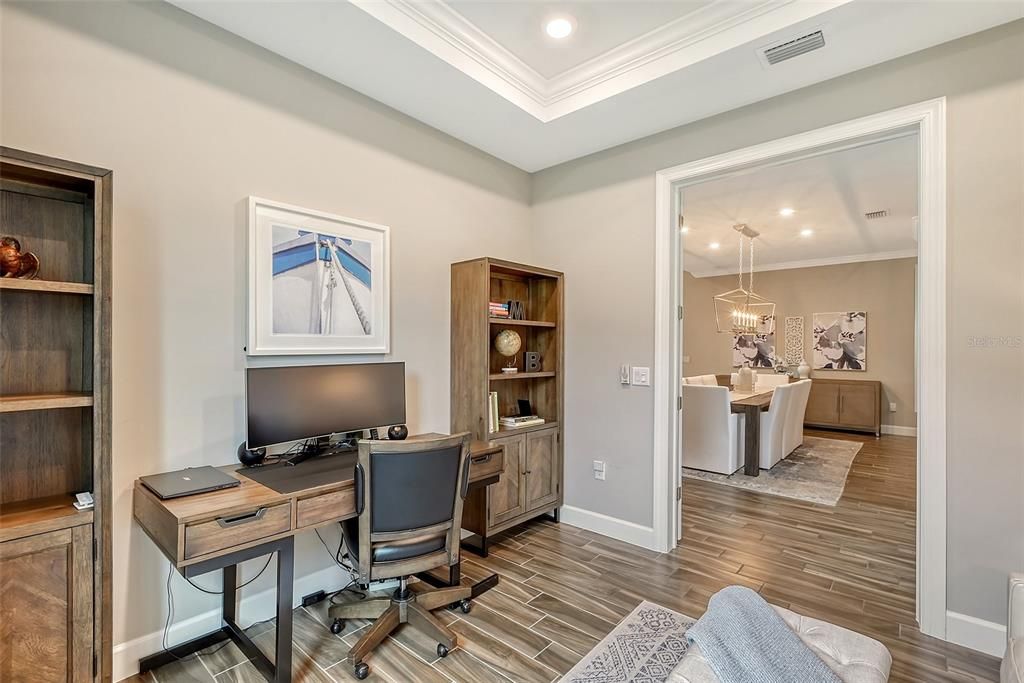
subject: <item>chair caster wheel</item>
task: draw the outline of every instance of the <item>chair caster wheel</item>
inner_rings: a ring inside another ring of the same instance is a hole
[[[362,680],[366,679],[369,674],[369,668],[367,664],[362,662],[355,665],[354,670],[354,674],[357,679]]]
[[[470,614],[472,607],[472,602],[468,599],[464,599],[459,603],[459,607],[464,614]]]
[[[333,634],[337,635],[341,633],[344,629],[345,623],[344,619],[337,618],[330,624],[330,630]]]
[[[446,657],[449,653],[448,648],[443,644],[439,643],[437,647],[437,653],[438,657],[442,658]]]

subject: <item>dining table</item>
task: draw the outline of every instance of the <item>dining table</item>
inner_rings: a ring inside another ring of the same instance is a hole
[[[770,388],[766,390],[756,390],[752,392],[744,392],[733,389],[730,390],[730,404],[732,413],[744,415],[744,462],[743,471],[745,475],[753,477],[759,476],[760,470],[760,437],[761,413],[769,409],[774,389]]]

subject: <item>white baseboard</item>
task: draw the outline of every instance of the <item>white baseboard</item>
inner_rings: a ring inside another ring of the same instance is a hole
[[[909,436],[916,437],[917,435],[917,428],[904,426],[883,424],[880,428],[881,433],[887,435]]]
[[[118,681],[138,673],[140,659],[162,650],[163,633],[162,629],[113,646],[112,655],[113,680]],[[168,645],[175,645],[215,630],[222,625],[220,606],[214,609],[173,623],[169,630],[167,639]],[[293,591],[293,607],[299,606],[302,596],[321,590],[331,592],[344,587],[344,577],[335,566],[330,566],[295,579]],[[257,593],[243,596],[239,605],[239,623],[244,627],[273,617],[276,610],[276,589],[272,587]],[[182,590],[179,583],[176,591]]]
[[[1001,658],[1005,654],[1006,644],[1006,626],[951,611],[946,611],[946,640],[981,652]]]
[[[560,520],[567,524],[578,527],[628,543],[655,550],[654,528],[637,524],[602,514],[567,505],[563,505],[560,509]]]

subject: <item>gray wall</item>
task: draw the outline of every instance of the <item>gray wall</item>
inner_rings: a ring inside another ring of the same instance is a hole
[[[800,315],[804,320],[804,357],[813,368],[813,317],[815,313],[860,310],[867,312],[866,371],[813,370],[812,377],[875,380],[882,382],[882,425],[916,427],[915,388],[915,298],[916,259],[910,258],[757,272],[757,292],[776,303],[776,355],[785,361],[785,318]],[[686,314],[683,327],[683,354],[690,359],[682,365],[683,376],[732,373],[733,335],[719,333],[715,324],[713,296],[737,287],[736,275],[699,278],[684,273],[683,303]],[[896,403],[896,411],[889,412],[890,403]]]
[[[529,176],[428,127],[162,3],[95,3],[4,5],[2,12],[2,102],[0,140],[5,145],[114,169],[113,442],[114,643],[124,643],[164,628],[167,562],[131,518],[131,484],[140,475],[192,465],[231,462],[243,432],[244,321],[246,302],[244,199],[251,194],[389,225],[392,229],[392,359],[407,361],[410,429],[447,432],[449,424],[449,263],[488,254],[524,258],[529,230]],[[175,623],[218,606],[217,597],[201,594],[174,577]],[[297,577],[330,568],[332,562],[313,533],[298,537]],[[273,566],[245,595],[272,587]],[[335,362],[353,359],[331,357],[280,362]],[[241,570],[246,580],[263,564],[257,560]],[[325,541],[337,543],[336,530],[324,529]],[[199,584],[217,587],[218,577],[202,577]],[[340,569],[330,576],[341,583]]]
[[[949,610],[1005,624],[1005,575],[1024,568],[1024,370],[1021,345],[998,340],[1024,335],[1024,196],[1024,22],[1018,22],[555,167],[533,175],[533,220],[537,260],[566,271],[568,327],[566,333],[566,504],[650,526],[653,396],[649,389],[619,387],[616,370],[621,363],[653,365],[654,219],[654,172],[663,168],[939,96],[948,97],[948,544]],[[595,481],[590,471],[593,458],[608,461],[607,481]]]

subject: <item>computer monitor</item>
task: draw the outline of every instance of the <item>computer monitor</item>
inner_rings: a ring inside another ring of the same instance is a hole
[[[309,439],[405,422],[405,366],[403,362],[247,368],[246,375],[247,448],[252,449],[305,439]]]

